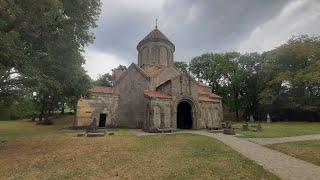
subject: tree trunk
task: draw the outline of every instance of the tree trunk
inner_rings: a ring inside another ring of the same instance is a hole
[[[239,118],[239,114],[238,99],[238,92],[236,87],[234,86],[233,85],[234,89],[234,103],[236,115],[236,119],[238,122]]]
[[[77,112],[76,114],[77,110],[78,109],[74,108],[74,114],[73,123],[72,127],[75,128],[77,125],[77,116],[76,118]]]
[[[61,111],[61,115],[64,115],[65,110],[64,106],[64,102],[62,105]]]
[[[44,100],[42,100],[41,107],[41,111],[39,117],[39,121],[41,124],[44,114],[44,105],[45,107],[44,103],[45,105]]]

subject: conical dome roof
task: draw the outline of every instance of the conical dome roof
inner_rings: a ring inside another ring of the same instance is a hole
[[[167,43],[172,46],[174,47],[174,45],[161,31],[156,28],[150,32],[147,36],[140,41],[137,47],[138,47],[147,42],[154,42],[161,41]]]

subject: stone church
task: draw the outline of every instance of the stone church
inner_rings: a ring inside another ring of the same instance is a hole
[[[204,83],[196,81],[192,76],[187,73],[179,71],[174,64],[174,58],[175,46],[157,27],[137,44],[138,55],[138,64],[132,63],[126,71],[113,71],[113,87],[92,87],[90,90],[90,98],[83,98],[78,101],[76,120],[77,126],[88,126],[95,117],[98,127],[112,127],[141,128],[145,131],[151,132],[155,132],[167,129],[193,129],[218,128],[223,117],[221,97],[211,92],[211,88]]]

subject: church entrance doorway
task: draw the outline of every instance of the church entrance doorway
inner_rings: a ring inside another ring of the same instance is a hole
[[[105,113],[101,113],[100,116],[99,123],[99,127],[105,127],[106,125],[106,114]]]
[[[192,127],[192,107],[190,103],[186,101],[182,101],[178,104],[177,109],[177,128],[180,129],[191,129]]]

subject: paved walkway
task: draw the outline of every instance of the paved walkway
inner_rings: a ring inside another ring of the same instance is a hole
[[[243,155],[250,159],[254,161],[282,179],[293,180],[320,180],[320,167],[304,161],[298,159],[268,148],[264,147],[260,145],[249,141],[243,138],[238,138],[234,136],[227,135],[221,134],[208,133],[207,131],[193,130],[186,131],[179,131],[175,133],[189,133],[201,135],[210,137],[221,141]],[[155,133],[147,133],[140,130],[132,130],[132,132],[138,136],[153,135],[160,135]]]
[[[278,143],[292,142],[299,141],[316,140],[320,140],[320,134],[315,134],[317,135],[307,135],[299,136],[289,137],[271,138],[247,138],[249,141],[254,142],[261,145],[275,144]]]
[[[243,155],[250,159],[255,161],[255,162],[276,175],[283,179],[294,180],[320,180],[320,167],[287,155],[279,152],[248,141],[244,139],[233,136],[221,134],[214,134],[203,131],[191,131],[190,133],[202,135],[210,137],[217,139],[221,141]]]

